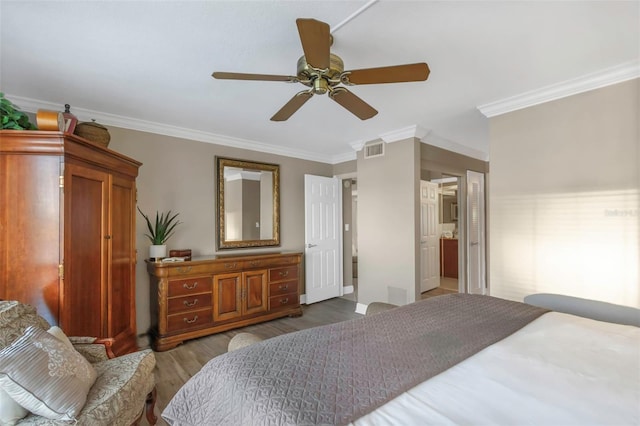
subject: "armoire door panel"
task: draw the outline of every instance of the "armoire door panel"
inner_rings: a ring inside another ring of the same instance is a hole
[[[64,265],[65,271],[62,316],[62,329],[69,335],[107,337],[106,322],[106,300],[107,292],[106,283],[107,249],[105,238],[108,224],[105,207],[107,203],[109,177],[107,173],[68,163],[65,168],[65,196],[67,200],[65,212],[65,246]]]
[[[0,299],[15,300],[34,306],[40,315],[52,324],[59,324],[59,275],[61,232],[60,225],[61,205],[59,181],[60,171],[60,156],[55,155],[41,156],[11,153],[0,155],[0,215],[0,294]]]
[[[109,319],[108,323],[109,327],[108,334],[114,336],[122,334],[135,334],[136,330],[135,305],[135,288],[133,280],[135,273],[135,190],[133,181],[119,178],[113,176],[111,188],[110,202],[113,207],[110,213],[110,225],[108,243],[111,255],[109,290]]]

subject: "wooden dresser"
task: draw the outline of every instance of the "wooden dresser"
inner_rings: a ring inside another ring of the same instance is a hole
[[[114,338],[112,350],[118,355],[136,350],[135,263],[135,229],[136,179],[141,163],[82,138],[57,132],[2,130],[0,134],[0,299],[18,300],[34,306],[47,321],[60,326],[67,335]]]
[[[224,255],[196,258],[187,262],[152,262],[147,260],[147,267],[150,277],[151,332],[154,350],[161,351],[171,349],[186,340],[287,316],[300,316],[302,312],[299,301],[300,295],[301,253],[270,253],[251,255]]]

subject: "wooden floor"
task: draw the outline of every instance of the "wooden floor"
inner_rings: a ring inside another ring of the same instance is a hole
[[[228,343],[233,336],[241,332],[250,332],[264,339],[287,333],[322,325],[334,323],[360,317],[361,315],[355,313],[356,302],[343,298],[336,298],[310,305],[303,305],[303,316],[295,318],[284,318],[233,330],[189,341],[178,347],[168,351],[155,353],[157,363],[155,373],[158,394],[155,413],[158,417],[158,425],[167,425],[165,421],[161,419],[160,414],[173,396],[186,381],[197,372],[211,359],[226,352]]]
[[[456,293],[458,292],[458,280],[456,279],[441,277],[440,280],[440,286],[428,291],[421,294],[421,299],[426,299],[432,297],[449,294]]]

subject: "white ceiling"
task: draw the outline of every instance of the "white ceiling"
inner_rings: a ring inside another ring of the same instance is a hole
[[[59,109],[67,102],[82,121],[94,118],[103,123],[333,163],[355,158],[353,145],[410,131],[430,143],[483,159],[488,159],[488,119],[480,112],[507,110],[532,104],[600,84],[639,76],[640,50],[640,1],[336,1],[16,1],[0,0],[1,45],[0,89],[19,106],[28,111],[43,107]],[[303,54],[295,22],[297,17],[314,18],[330,24],[335,40],[331,50],[343,59],[347,70],[427,61],[432,73],[426,82],[355,86],[349,89],[379,111],[378,116],[362,122],[326,96],[315,96],[286,122],[273,122],[268,119],[304,85],[278,82],[216,80],[211,77],[212,71],[296,75],[296,60]]]

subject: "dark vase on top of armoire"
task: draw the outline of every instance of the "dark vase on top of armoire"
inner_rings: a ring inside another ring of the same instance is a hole
[[[53,131],[31,131],[1,130],[0,135],[0,299],[17,300],[35,306],[40,314],[52,324],[58,324],[68,335],[113,338],[112,348],[117,355],[136,350],[135,266],[136,262],[135,226],[136,180],[141,163],[108,149],[103,145],[72,134]]]

